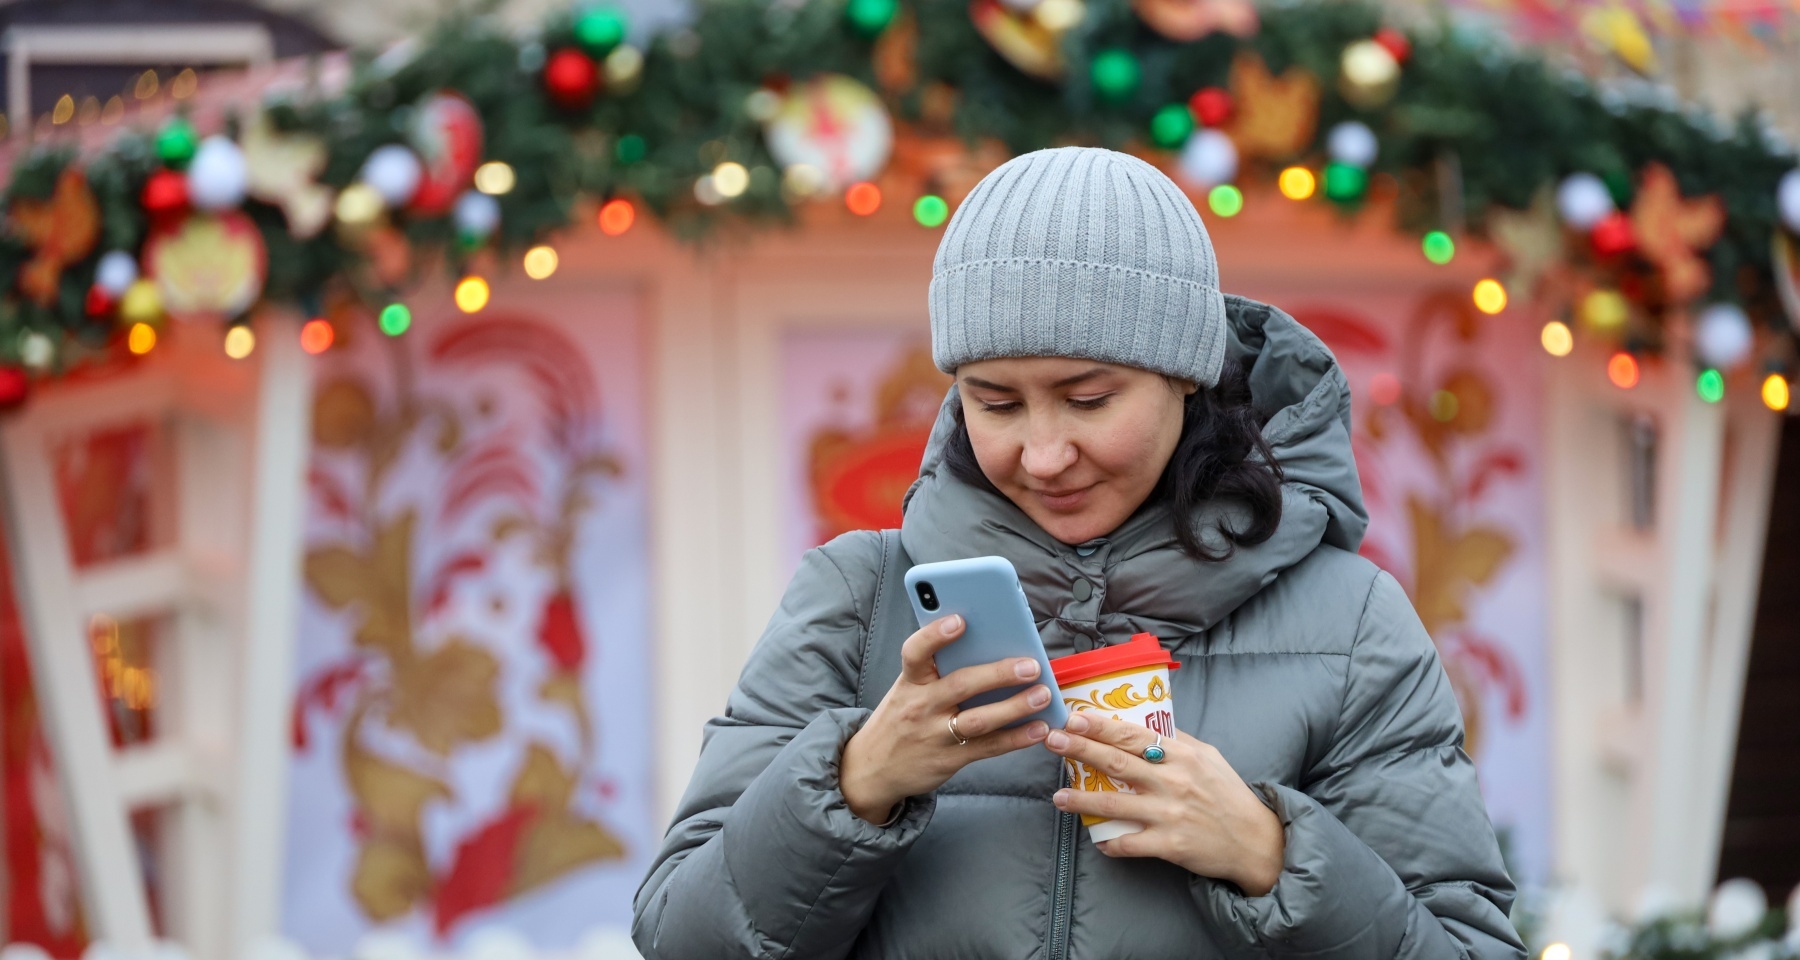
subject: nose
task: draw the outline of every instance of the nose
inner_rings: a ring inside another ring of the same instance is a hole
[[[1047,480],[1059,475],[1073,465],[1079,457],[1073,441],[1055,419],[1040,417],[1030,423],[1021,456],[1021,467],[1034,478]]]

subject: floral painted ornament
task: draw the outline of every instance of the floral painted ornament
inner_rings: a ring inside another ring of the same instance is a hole
[[[316,177],[325,169],[329,150],[321,138],[309,134],[277,132],[265,113],[257,112],[245,126],[241,144],[248,168],[248,193],[254,198],[281,208],[285,214],[290,234],[299,239],[313,238],[330,221],[334,200],[332,188],[316,183]]]
[[[1260,24],[1255,7],[1249,0],[1133,0],[1132,7],[1142,21],[1162,36],[1180,42],[1195,41],[1216,32],[1223,32],[1242,38],[1254,37]]]
[[[427,97],[417,108],[410,133],[410,139],[422,163],[422,177],[410,205],[416,212],[431,215],[446,213],[470,183],[482,157],[484,134],[482,122],[474,106],[460,94],[440,91]]]
[[[99,240],[101,214],[81,170],[69,166],[59,175],[52,195],[46,199],[24,198],[15,200],[9,214],[9,228],[33,250],[33,255],[20,267],[17,279],[19,290],[39,306],[50,307],[58,299],[61,276],[64,268],[81,260],[93,251]]]
[[[220,214],[190,216],[175,230],[154,234],[145,245],[143,258],[147,273],[158,283],[166,313],[180,320],[229,319],[243,314],[260,297],[267,271],[267,252],[261,236],[252,219],[238,211]]]
[[[1667,295],[1674,303],[1685,303],[1706,292],[1711,284],[1711,271],[1705,260],[1698,255],[1717,240],[1725,225],[1725,213],[1719,198],[1711,195],[1688,201],[1681,196],[1673,173],[1661,163],[1651,163],[1643,170],[1641,186],[1630,213],[1632,231],[1641,254],[1661,270]]]
[[[1317,128],[1320,93],[1313,75],[1298,67],[1291,67],[1279,76],[1272,75],[1259,55],[1245,50],[1232,63],[1229,83],[1235,109],[1226,131],[1245,157],[1278,160],[1298,155],[1310,145]]]
[[[764,131],[769,152],[784,169],[803,164],[817,170],[831,189],[841,190],[855,182],[871,179],[883,170],[892,149],[894,137],[891,119],[881,101],[868,87],[845,75],[825,73],[791,89]]]

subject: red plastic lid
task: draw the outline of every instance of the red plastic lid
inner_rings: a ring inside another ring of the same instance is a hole
[[[1126,643],[1062,657],[1049,662],[1058,685],[1076,682],[1111,673],[1148,666],[1165,665],[1172,671],[1178,669],[1180,665],[1162,646],[1160,641],[1151,633],[1138,633]]]

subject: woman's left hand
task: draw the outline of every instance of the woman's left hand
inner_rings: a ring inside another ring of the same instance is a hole
[[[1051,731],[1045,743],[1049,749],[1131,785],[1137,793],[1062,789],[1054,796],[1056,806],[1064,811],[1143,823],[1145,830],[1096,845],[1108,857],[1159,857],[1201,876],[1230,881],[1250,896],[1263,896],[1273,889],[1283,867],[1284,831],[1278,816],[1260,800],[1214,747],[1183,733],[1163,738],[1164,761],[1155,765],[1142,758],[1143,750],[1155,742],[1156,733],[1143,726],[1079,711],[1071,716],[1064,731]]]

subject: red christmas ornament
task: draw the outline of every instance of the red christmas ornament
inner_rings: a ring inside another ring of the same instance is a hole
[[[12,409],[23,404],[28,395],[30,383],[24,371],[19,369],[0,367],[0,410]]]
[[[1189,101],[1188,106],[1196,122],[1205,127],[1218,127],[1229,118],[1233,110],[1233,101],[1230,93],[1223,88],[1215,87],[1205,87],[1193,94]]]
[[[1383,27],[1376,32],[1373,38],[1376,43],[1387,49],[1397,62],[1404,64],[1410,56],[1411,50],[1410,42],[1402,31],[1391,27]]]
[[[598,92],[600,84],[599,68],[589,56],[577,49],[564,48],[551,55],[544,68],[543,81],[547,93],[554,103],[565,109],[574,110],[586,107]]]
[[[183,211],[188,205],[189,200],[186,175],[164,168],[152,174],[146,181],[141,197],[142,206],[154,218],[165,218]]]
[[[1593,227],[1590,236],[1590,240],[1596,253],[1604,257],[1608,257],[1622,254],[1634,248],[1636,243],[1629,216],[1622,211],[1615,211]]]
[[[85,303],[85,309],[88,316],[98,318],[109,314],[115,306],[115,301],[103,288],[96,284],[87,291]]]

